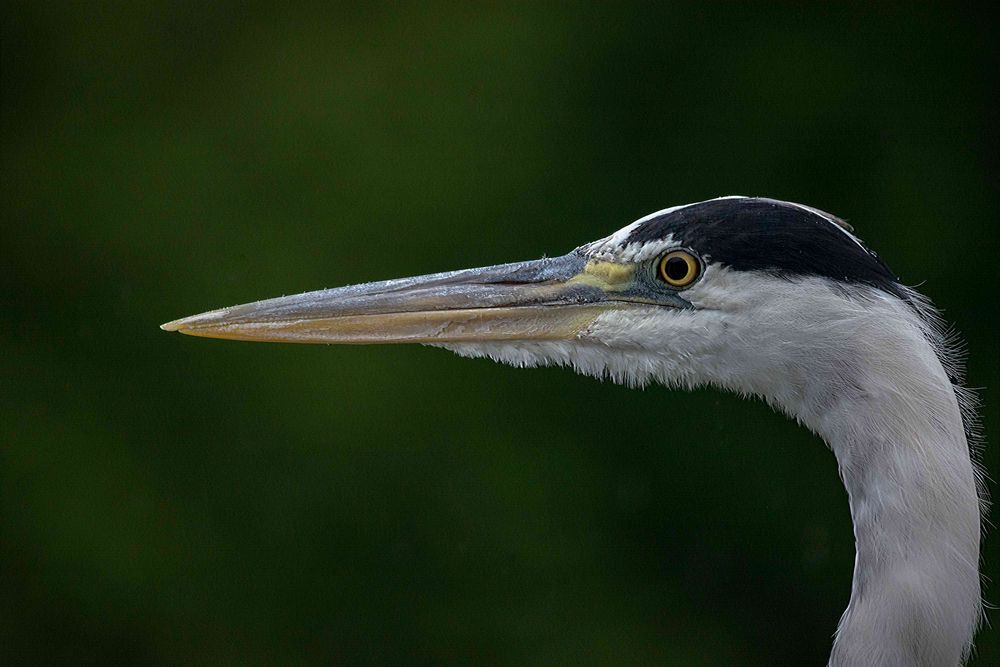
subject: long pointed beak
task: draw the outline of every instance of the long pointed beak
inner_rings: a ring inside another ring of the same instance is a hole
[[[162,329],[197,336],[256,341],[353,344],[388,343],[434,343],[515,340],[574,340],[606,309],[625,306],[612,296],[626,292],[633,279],[632,266],[589,261],[576,252],[560,257],[415,277],[304,293],[220,309],[162,324]]]

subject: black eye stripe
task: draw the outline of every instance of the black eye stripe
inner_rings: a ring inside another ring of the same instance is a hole
[[[759,271],[788,276],[819,276],[842,282],[868,284],[905,300],[907,296],[899,286],[897,277],[876,255],[868,250],[829,217],[785,202],[760,198],[733,198],[707,201],[679,208],[650,219],[635,227],[625,240],[625,244],[658,242],[669,237],[677,244],[692,249],[702,257],[711,257],[713,262],[740,271]]]

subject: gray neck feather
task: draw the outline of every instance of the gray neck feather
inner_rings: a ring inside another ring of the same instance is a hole
[[[830,662],[834,666],[891,665],[959,665],[966,658],[982,614],[979,576],[980,512],[976,473],[970,454],[959,398],[934,346],[941,343],[929,323],[898,309],[887,318],[877,316],[869,336],[841,341],[836,365],[820,351],[808,372],[812,377],[788,396],[773,398],[822,437],[834,451],[849,499],[856,541],[856,562],[850,603],[838,627]]]
[[[946,369],[954,361],[933,313],[919,295],[899,286],[909,302],[874,288],[839,289],[824,279],[800,279],[791,290],[782,278],[713,269],[706,273],[704,289],[688,293],[701,310],[664,317],[656,309],[611,311],[599,318],[576,343],[503,343],[447,346],[465,356],[486,356],[518,366],[564,364],[586,374],[634,385],[658,381],[668,385],[695,386],[707,384],[761,397],[819,434],[834,451],[849,498],[857,549],[851,600],[838,628],[829,664],[839,667],[958,665],[966,658],[982,615],[979,574],[980,514],[977,470],[970,456],[963,411],[971,418],[970,395],[953,384]]]

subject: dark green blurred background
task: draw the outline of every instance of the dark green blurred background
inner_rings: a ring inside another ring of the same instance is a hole
[[[727,194],[765,195],[812,204],[845,217],[909,284],[921,284],[969,341],[969,385],[983,388],[985,433],[994,446],[1000,429],[997,324],[997,50],[987,21],[957,6],[841,9],[686,5],[352,6],[280,8],[206,3],[4,3],[2,22],[2,287],[0,301],[0,655],[27,661],[223,664],[413,663],[766,665],[823,663],[850,588],[853,544],[848,508],[832,456],[818,439],[760,404],[713,392],[634,391],[555,370],[517,370],[421,347],[349,348],[241,344],[167,335],[159,323],[214,307],[327,286],[563,253],[661,207]],[[1000,664],[998,633],[980,632],[977,665]],[[998,538],[986,545],[986,574],[998,578]],[[995,446],[984,456],[994,478],[999,473]]]

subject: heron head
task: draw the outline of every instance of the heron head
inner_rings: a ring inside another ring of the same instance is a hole
[[[465,356],[485,356],[518,366],[567,365],[582,373],[631,384],[714,385],[761,397],[815,431],[832,447],[851,500],[859,551],[851,604],[843,618],[833,656],[921,655],[940,649],[941,663],[957,664],[961,651],[967,653],[981,612],[977,560],[980,535],[975,475],[962,425],[973,423],[970,395],[951,384],[956,358],[928,303],[908,288],[836,218],[809,207],[767,199],[728,197],[660,211],[560,257],[317,291],[221,309],[164,324],[162,328],[194,335],[248,340],[317,343],[419,343],[445,347]],[[869,647],[871,620],[900,625],[894,645],[881,636]],[[914,642],[913,627],[924,628],[928,641]],[[851,654],[860,640],[865,652]]]
[[[220,309],[164,324],[162,328],[191,335],[245,340],[335,344],[418,343],[445,347],[465,356],[486,356],[519,366],[564,364],[584,373],[637,385],[657,380],[670,384],[718,383],[751,392],[754,373],[769,373],[768,363],[777,363],[782,352],[773,346],[774,332],[794,340],[810,327],[822,326],[824,308],[842,311],[847,288],[892,296],[900,289],[892,272],[856,239],[842,220],[808,207],[769,199],[727,197],[659,211],[564,256],[316,291]],[[771,338],[764,355],[758,341],[763,334]]]

